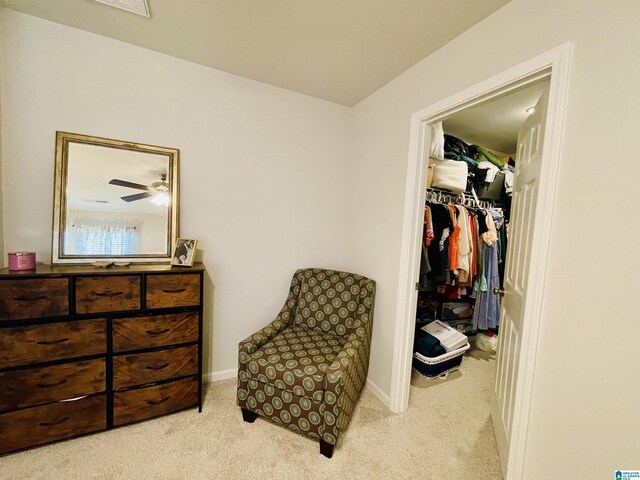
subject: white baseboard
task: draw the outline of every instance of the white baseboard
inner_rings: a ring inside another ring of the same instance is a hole
[[[378,385],[371,380],[371,379],[367,378],[365,386],[387,407],[389,406],[389,395],[382,390]]]
[[[203,383],[211,383],[237,377],[237,368],[231,369],[208,373],[203,376]],[[366,386],[387,408],[389,404],[389,395],[384,392],[377,384],[368,378],[366,381]]]
[[[208,383],[225,380],[237,377],[237,368],[233,369],[223,370],[221,371],[213,372],[203,375],[203,382]]]

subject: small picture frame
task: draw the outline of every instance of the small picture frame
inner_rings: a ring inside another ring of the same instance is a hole
[[[197,240],[194,239],[178,238],[175,246],[173,252],[171,263],[172,266],[190,267],[193,265],[197,244]]]

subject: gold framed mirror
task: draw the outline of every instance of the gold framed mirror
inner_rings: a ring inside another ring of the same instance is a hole
[[[179,150],[130,142],[65,132],[57,132],[54,183],[52,264],[79,264],[99,261],[114,262],[167,263],[171,261],[172,248],[179,234],[178,222],[179,218],[178,179]]]

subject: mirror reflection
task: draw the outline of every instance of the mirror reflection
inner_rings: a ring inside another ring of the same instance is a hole
[[[78,143],[69,143],[66,201],[67,207],[63,247],[64,253],[72,255],[113,256],[144,254],[162,254],[168,250],[166,231],[168,226],[167,212],[169,203],[167,176],[168,178],[169,159],[167,155],[131,151]]]
[[[177,167],[177,150],[59,132],[56,157],[56,186],[54,212],[54,234],[53,263],[75,263],[101,259],[147,261],[169,261],[172,244],[177,234]]]

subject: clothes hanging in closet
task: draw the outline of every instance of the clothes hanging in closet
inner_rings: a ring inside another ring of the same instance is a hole
[[[449,211],[446,205],[438,203],[427,203],[426,208],[429,209],[433,232],[433,238],[427,246],[427,254],[430,270],[428,277],[435,282],[445,281],[445,271],[448,266],[448,240],[449,234],[453,229],[453,225]]]
[[[501,246],[500,238],[497,233],[504,223],[504,218],[498,211],[492,210],[488,210],[486,216],[486,223],[489,228],[486,237],[482,250],[482,260],[483,264],[482,273],[482,277],[477,283],[477,287],[473,289],[476,293],[476,299],[472,321],[474,329],[484,330],[495,329],[499,326],[500,308],[500,297],[494,294],[494,289],[501,287],[499,272],[499,266],[500,258],[499,253]]]
[[[461,298],[469,294],[475,301],[473,320],[474,329],[484,330],[497,328],[499,324],[500,306],[500,298],[493,293],[493,289],[501,287],[504,274],[504,262],[506,250],[506,235],[504,214],[498,209],[478,209],[460,205],[453,205],[434,202],[427,202],[425,209],[425,232],[423,246],[423,265],[427,264],[429,268],[421,268],[421,284],[425,285],[425,278],[436,284],[438,293],[446,298]]]

